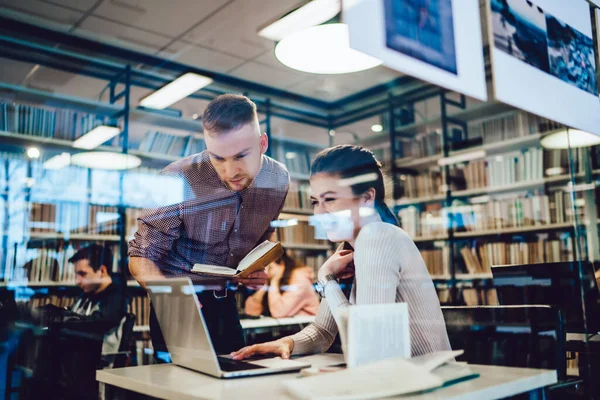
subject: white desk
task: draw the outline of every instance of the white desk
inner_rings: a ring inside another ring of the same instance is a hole
[[[282,318],[262,317],[255,319],[244,319],[240,320],[241,325],[243,329],[251,329],[273,327],[296,325],[302,325],[309,324],[314,322],[315,316],[293,316],[295,317]]]
[[[285,374],[227,380],[213,378],[193,371],[170,364],[154,365],[97,371],[97,381],[127,390],[159,398],[172,399],[244,400],[248,399],[275,400],[293,398],[281,389],[280,381],[295,378],[298,374]],[[446,399],[475,400],[498,399],[541,388],[557,382],[556,372],[547,370],[471,365],[472,372],[480,373],[481,377],[419,395],[397,397],[406,400],[437,400]],[[343,361],[341,355],[321,354],[303,358],[308,362],[317,367],[335,364]]]

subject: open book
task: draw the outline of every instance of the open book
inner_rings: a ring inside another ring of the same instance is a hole
[[[393,358],[336,372],[328,372],[305,378],[287,380],[282,383],[285,389],[296,398],[310,400],[364,400],[381,398],[425,391],[449,385],[477,377],[466,364],[454,362],[454,357],[460,355],[463,351],[443,351],[409,359],[399,358]]]
[[[279,242],[274,243],[267,240],[260,244],[247,254],[239,263],[236,269],[220,266],[201,264],[195,264],[192,269],[192,272],[208,275],[222,277],[229,277],[244,278],[254,272],[262,270],[272,262],[278,259],[283,253],[283,249]]]
[[[338,309],[334,315],[338,328],[346,363],[350,368],[390,358],[411,358],[411,346],[409,326],[409,316],[407,303],[392,303],[390,304],[355,305],[346,308]]]

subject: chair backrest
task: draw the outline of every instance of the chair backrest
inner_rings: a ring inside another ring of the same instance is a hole
[[[453,349],[462,349],[466,352],[458,360],[476,364],[495,365],[534,368],[556,369],[559,379],[566,378],[565,325],[561,312],[555,307],[543,305],[529,305],[525,306],[488,306],[442,307],[450,342]]]
[[[119,347],[119,351],[128,351],[130,347],[133,336],[133,330],[135,323],[136,319],[136,315],[132,313],[128,313],[125,317],[125,321],[123,325],[122,331],[122,335]]]

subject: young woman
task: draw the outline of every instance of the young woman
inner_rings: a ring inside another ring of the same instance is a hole
[[[245,305],[245,313],[254,316],[265,315],[277,318],[291,317],[297,315],[315,315],[319,306],[319,298],[313,287],[314,273],[312,269],[299,263],[284,252],[280,258],[270,265],[268,269],[269,283],[247,299]]]
[[[246,347],[231,354],[234,359],[243,359],[256,354],[272,354],[287,358],[291,355],[306,354],[327,351],[338,332],[334,317],[340,308],[356,304],[376,304],[402,302],[408,303],[411,341],[411,352],[413,356],[444,350],[450,350],[450,346],[438,298],[433,284],[420,253],[414,243],[402,229],[398,227],[396,218],[384,203],[385,193],[383,176],[380,164],[369,150],[357,146],[345,145],[326,149],[318,154],[311,167],[310,183],[315,217],[321,221],[330,241],[348,243],[353,250],[338,249],[321,267],[318,274],[318,282],[324,286],[324,298],[321,302],[315,322],[297,334],[274,341]],[[338,279],[354,273],[354,280],[350,299],[346,298],[338,283]],[[354,271],[350,268],[353,260]]]

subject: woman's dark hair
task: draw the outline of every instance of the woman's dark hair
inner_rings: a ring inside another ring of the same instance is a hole
[[[375,208],[379,215],[382,221],[398,226],[398,221],[394,214],[387,206],[384,201],[385,197],[385,190],[384,175],[381,168],[381,164],[370,150],[360,146],[352,145],[340,145],[323,150],[318,153],[311,166],[311,176],[321,173],[329,174],[344,179],[354,178],[357,182],[351,184],[351,188],[354,195],[358,196],[363,194],[371,188],[375,189]]]
[[[287,288],[291,279],[291,277],[295,269],[300,268],[304,266],[291,257],[284,251],[281,257],[276,260],[275,259],[275,263],[284,265],[284,271],[282,276],[279,282],[279,287],[280,293],[283,293]],[[268,299],[268,292],[263,298],[262,302],[263,310],[262,315],[271,316]]]

